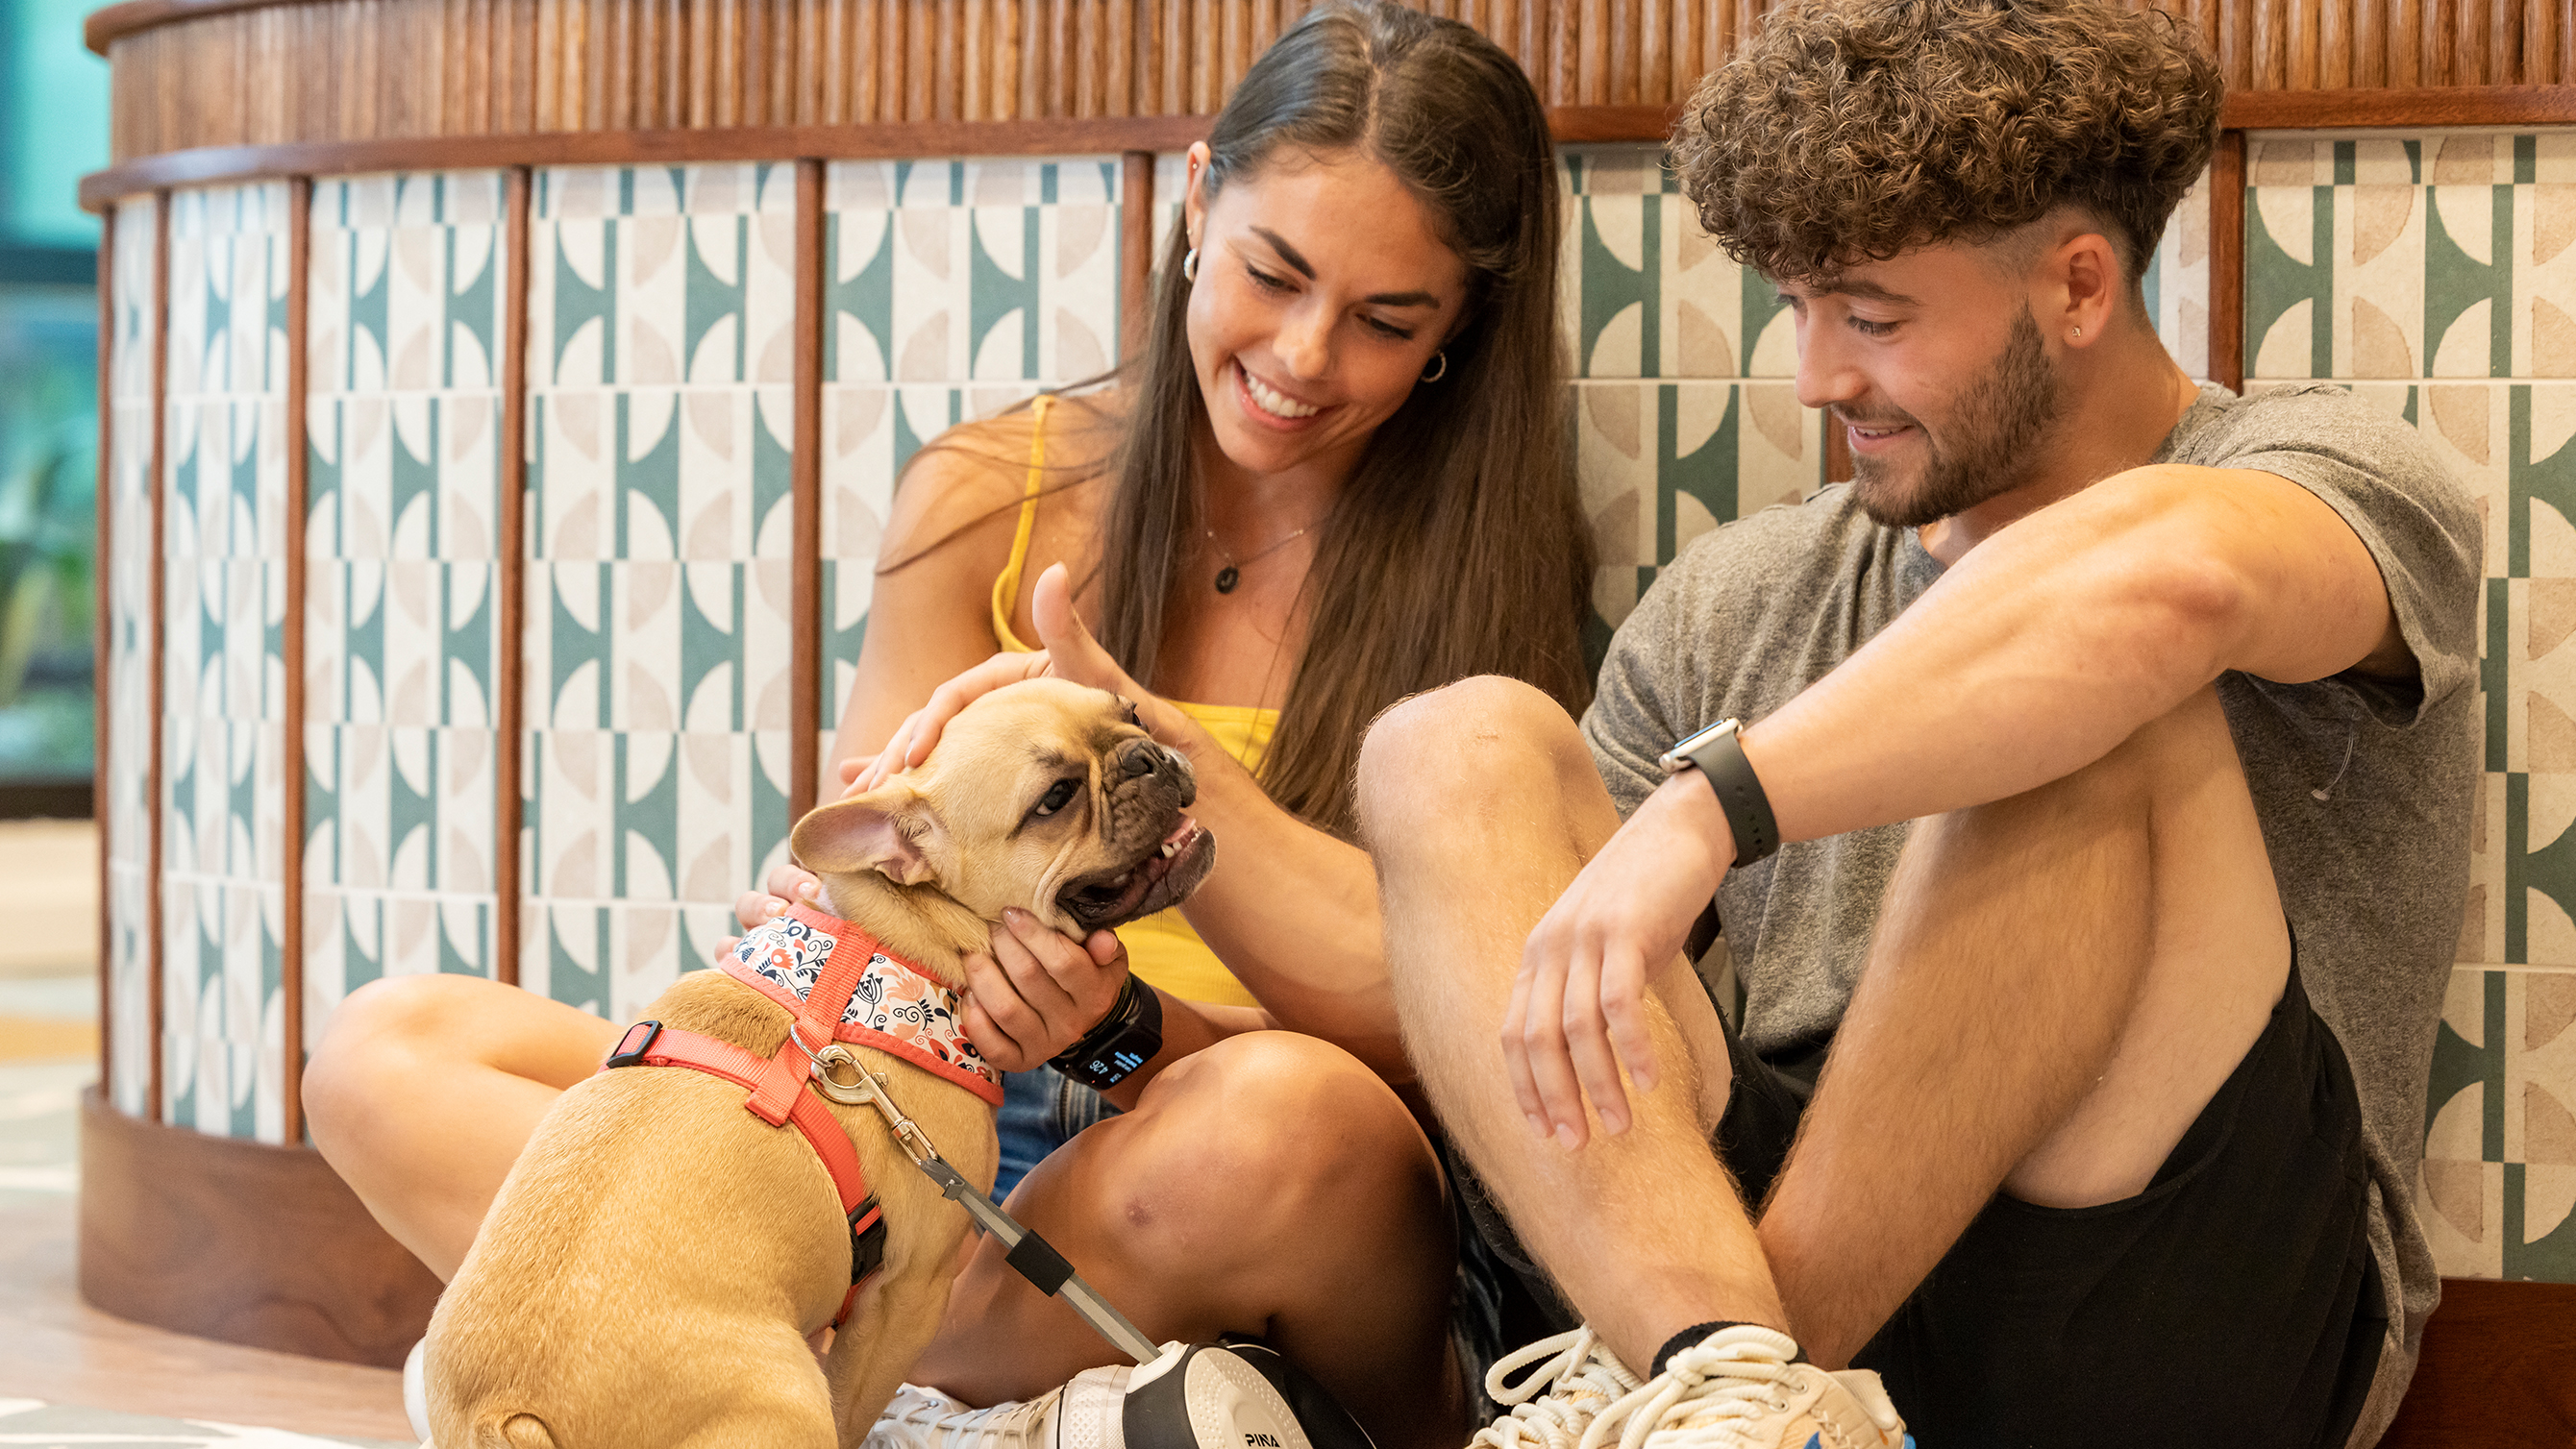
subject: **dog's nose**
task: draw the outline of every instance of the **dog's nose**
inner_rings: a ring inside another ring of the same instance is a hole
[[[1134,740],[1126,747],[1121,762],[1123,773],[1131,779],[1153,773],[1158,765],[1162,752],[1151,740]]]

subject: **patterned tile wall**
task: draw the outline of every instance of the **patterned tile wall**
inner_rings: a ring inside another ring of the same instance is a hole
[[[530,442],[525,688],[522,985],[610,1016],[631,1014],[730,933],[732,899],[783,855],[787,818],[792,512],[788,466],[793,363],[794,167],[783,163],[694,167],[548,169],[535,175],[529,341]]]
[[[2249,384],[2323,377],[2355,380],[2354,392],[2415,424],[2479,499],[2486,520],[2485,785],[2475,826],[2470,895],[2428,1095],[2423,1215],[2439,1261],[2448,1274],[2576,1282],[2576,851],[2576,625],[2576,294],[2576,133],[2380,135],[2352,140],[2255,137],[2249,153],[2246,332]]]
[[[308,315],[305,920],[306,1043],[315,1042],[346,992],[380,976],[444,972],[493,972],[497,485],[504,260],[500,172],[375,176],[318,182],[313,197]]]
[[[157,203],[148,196],[116,208],[109,281],[113,306],[109,378],[110,458],[104,492],[111,523],[111,555],[105,562],[111,593],[106,673],[109,696],[109,757],[100,773],[108,843],[107,960],[111,1079],[107,1090],[116,1109],[132,1116],[148,1113],[151,1057],[147,925],[149,846],[152,806],[146,795],[153,709],[150,677],[151,617],[150,452],[153,414]]]
[[[853,680],[879,546],[897,475],[922,443],[953,423],[1001,412],[1046,387],[1098,377],[1118,362],[1120,166],[1116,157],[1033,160],[835,163],[827,174],[822,536],[826,671],[821,694],[821,781],[833,783],[832,739]]]
[[[164,742],[164,1120],[214,1133],[276,1141],[282,1132],[281,853],[284,563],[287,187],[271,183],[180,192],[171,198],[166,419],[166,612]]]

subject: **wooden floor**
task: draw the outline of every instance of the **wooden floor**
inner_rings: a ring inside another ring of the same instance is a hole
[[[232,1346],[149,1328],[98,1312],[80,1301],[75,1285],[76,1097],[96,1075],[96,990],[91,959],[96,917],[95,838],[86,822],[0,823],[0,1398],[24,1396],[60,1403],[380,1440],[409,1440],[397,1373]]]

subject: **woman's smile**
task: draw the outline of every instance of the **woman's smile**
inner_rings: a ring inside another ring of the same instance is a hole
[[[1239,398],[1248,416],[1258,421],[1283,430],[1298,430],[1314,425],[1318,418],[1331,410],[1328,406],[1303,401],[1263,382],[1238,357],[1233,364]]]

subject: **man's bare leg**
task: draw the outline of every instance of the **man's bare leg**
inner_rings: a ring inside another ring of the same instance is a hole
[[[1760,1230],[1803,1346],[1818,1363],[1839,1367],[1885,1322],[1999,1188],[2032,1202],[2068,1208],[2115,1201],[2140,1191],[2260,1034],[2286,980],[2290,945],[2259,829],[2215,692],[2205,691],[2081,772],[2022,796],[1919,823],[1888,891],[1870,958]]]
[[[1524,943],[1534,925],[1620,822],[1574,722],[1544,693],[1509,680],[1475,679],[1413,699],[1388,712],[1370,732],[1359,771],[1363,830],[1379,871],[1390,975],[1409,1052],[1446,1130],[1472,1162],[1530,1252],[1547,1265],[1572,1305],[1622,1358],[1641,1372],[1673,1332],[1712,1319],[1789,1327],[1750,1219],[1707,1136],[1724,1104],[1728,1070],[1705,994],[1685,964],[1675,963],[1647,1009],[1658,1061],[1668,1065],[1651,1093],[1629,1086],[1635,1124],[1571,1152],[1531,1131],[1507,1081],[1498,1036]]]
[[[2141,1187],[2259,1032],[2284,978],[2288,948],[2259,834],[2214,695],[2205,693],[2092,767],[2026,796],[1926,824],[1891,890],[1889,915],[1799,1148],[1754,1242],[1745,1240],[1743,1210],[1700,1128],[1720,1094],[1694,1113],[1680,1082],[1640,1095],[1636,1127],[1570,1153],[1530,1133],[1513,1100],[1494,1039],[1524,936],[1616,821],[1578,733],[1543,695],[1498,681],[1472,681],[1391,711],[1362,759],[1362,810],[1379,869],[1399,1011],[1431,1098],[1530,1249],[1614,1350],[1640,1367],[1677,1332],[1714,1319],[1790,1326],[1817,1361],[1838,1366],[1882,1323],[2000,1185],[2058,1206],[2112,1200]],[[1675,1060],[1670,1017],[1651,1011],[1660,1059]]]

